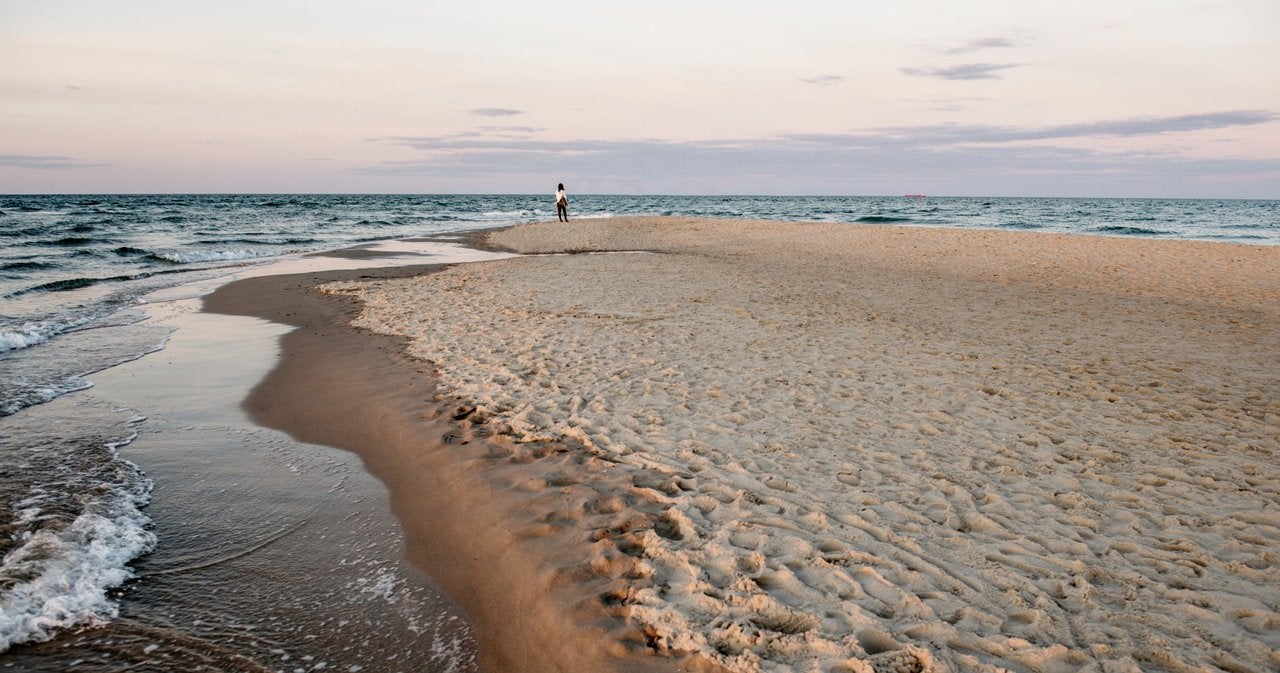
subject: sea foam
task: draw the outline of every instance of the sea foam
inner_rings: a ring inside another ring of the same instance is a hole
[[[201,251],[156,253],[154,257],[160,260],[178,264],[190,264],[208,262],[235,261],[250,260],[273,255],[279,253],[263,253],[245,249],[241,250]]]
[[[93,321],[96,316],[70,316],[24,323],[20,325],[0,328],[0,353],[27,348],[47,341],[58,334]]]
[[[118,604],[108,596],[108,590],[119,586],[135,575],[127,565],[132,559],[153,549],[157,538],[148,530],[149,520],[140,510],[149,500],[152,484],[135,465],[119,457],[115,449],[135,439],[136,433],[126,440],[107,445],[115,459],[124,464],[130,477],[126,482],[106,488],[68,525],[60,529],[44,528],[28,535],[21,545],[6,556],[0,566],[0,586],[5,587],[0,597],[0,653],[24,642],[40,642],[50,639],[58,629],[107,621],[118,616]],[[25,507],[19,515],[28,520],[39,515],[34,507]]]

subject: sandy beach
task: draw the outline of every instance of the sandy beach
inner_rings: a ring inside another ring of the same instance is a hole
[[[576,623],[597,608],[628,625],[615,631],[631,651],[671,654],[734,671],[1004,671],[1274,670],[1280,663],[1280,320],[1280,248],[995,232],[671,218],[617,218],[524,226],[493,233],[486,244],[527,255],[408,278],[331,281],[323,291],[361,299],[356,326],[395,336],[439,383],[432,399],[456,428],[440,441],[466,447],[454,468],[488,485],[490,511],[547,600],[531,604]],[[486,573],[510,578],[501,558],[482,557]],[[475,520],[470,537],[487,537],[484,517]]]

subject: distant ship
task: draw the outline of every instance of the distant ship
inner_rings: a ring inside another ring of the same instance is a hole
[[[927,195],[918,193],[913,193],[911,194],[905,194],[904,197],[907,198],[926,198]]]

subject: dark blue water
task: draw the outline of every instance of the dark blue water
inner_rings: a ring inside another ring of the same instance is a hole
[[[547,195],[322,195],[0,196],[0,417],[7,417],[0,439],[0,653],[15,643],[48,637],[52,628],[76,623],[80,613],[58,613],[58,602],[78,605],[88,619],[111,612],[107,589],[128,578],[127,563],[156,544],[142,512],[150,494],[150,481],[115,451],[133,438],[135,418],[108,411],[101,418],[75,417],[55,428],[27,428],[22,410],[90,385],[86,375],[162,348],[170,332],[147,322],[143,297],[150,292],[227,274],[231,269],[307,252],[378,240],[411,238],[554,218],[551,196]],[[571,196],[571,216],[677,215],[959,228],[1001,229],[1268,245],[1280,245],[1280,201],[1111,199],[698,196]],[[64,589],[47,580],[51,571],[81,583]]]

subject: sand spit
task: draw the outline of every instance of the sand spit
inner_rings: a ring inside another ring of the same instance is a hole
[[[641,625],[652,650],[701,653],[734,671],[1270,671],[1280,660],[1280,248],[991,232],[660,218],[622,218],[524,226],[493,234],[491,244],[527,253],[647,250],[653,253],[532,256],[458,267],[419,278],[331,283],[325,291],[354,294],[365,302],[358,325],[410,338],[409,353],[435,363],[445,389],[467,401],[458,418],[509,439],[504,452],[534,477],[511,484],[530,493],[529,529],[553,521],[581,526],[593,541],[581,574],[611,581],[601,600]],[[574,446],[586,459],[565,462],[551,481],[535,468],[546,446]]]

